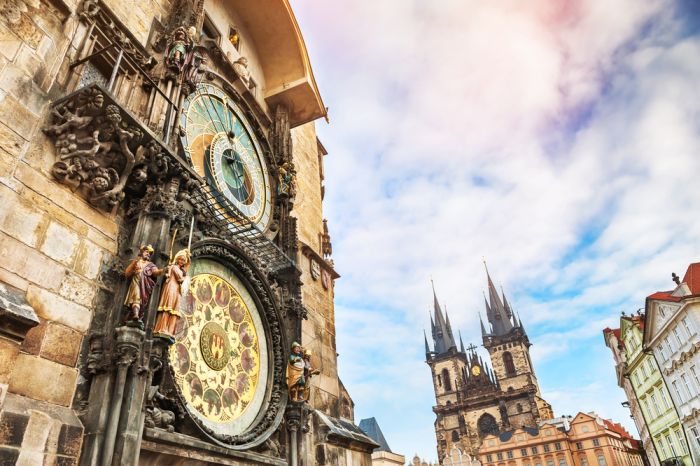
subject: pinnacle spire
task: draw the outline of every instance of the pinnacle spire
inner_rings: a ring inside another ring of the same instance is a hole
[[[481,330],[482,338],[487,336],[488,334],[486,330],[481,316],[479,312],[479,317]]]
[[[425,330],[424,331],[424,340],[426,356],[429,356],[430,354],[430,348],[428,343],[427,336]]]
[[[460,347],[460,352],[466,354],[465,351],[464,345],[461,334],[461,331],[458,331],[459,335]]]

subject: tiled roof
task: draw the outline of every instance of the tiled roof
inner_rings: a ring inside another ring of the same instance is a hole
[[[682,282],[686,283],[690,290],[693,295],[700,294],[700,262],[696,263],[693,263],[689,265]]]
[[[672,301],[677,302],[681,300],[681,297],[679,297],[673,296],[671,291],[660,291],[656,292],[651,295],[649,295],[647,299],[663,300],[668,301]]]

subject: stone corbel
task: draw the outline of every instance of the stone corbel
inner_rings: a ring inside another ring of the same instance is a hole
[[[82,195],[92,205],[105,210],[111,210],[128,195],[135,198],[143,197],[149,186],[167,184],[177,177],[178,200],[182,200],[183,194],[191,191],[201,184],[199,178],[186,163],[159,142],[153,134],[115,101],[97,84],[92,84],[58,101],[52,110],[52,122],[42,130],[55,142],[57,159],[51,170],[54,178]]]

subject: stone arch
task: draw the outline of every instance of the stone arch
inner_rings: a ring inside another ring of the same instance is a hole
[[[498,425],[496,419],[490,413],[486,413],[481,416],[477,422],[477,426],[480,434],[483,437],[489,434],[498,435],[499,431]]]

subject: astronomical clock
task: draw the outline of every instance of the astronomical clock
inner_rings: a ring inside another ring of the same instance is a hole
[[[256,269],[244,254],[232,253],[229,244],[204,241],[204,246],[196,242],[192,249],[193,258],[183,292],[180,317],[169,354],[171,380],[188,415],[207,435],[229,446],[247,447],[265,432],[275,427],[270,412],[270,400],[275,390],[270,388],[274,375],[273,359],[281,360],[281,346],[272,347],[269,329],[275,325],[276,314],[262,284],[256,289],[250,285],[256,281]],[[264,232],[270,222],[272,207],[270,175],[261,146],[243,112],[222,89],[208,83],[199,85],[184,103],[180,121],[182,147],[191,166],[206,182],[211,195],[207,200],[228,224],[240,223],[242,217]]]
[[[182,142],[186,154],[195,171],[205,179],[213,189],[215,197],[226,200],[245,216],[261,230],[265,230],[271,218],[271,194],[269,173],[262,155],[260,145],[242,111],[227,95],[224,91],[211,84],[200,84],[184,103],[180,124],[184,131]],[[221,202],[221,207],[226,211],[225,202]]]

